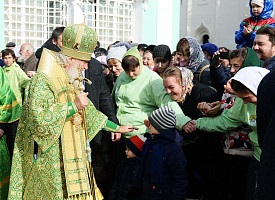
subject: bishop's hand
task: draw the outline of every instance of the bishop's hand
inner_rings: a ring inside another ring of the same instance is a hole
[[[77,94],[77,95],[74,101],[78,109],[78,110],[82,110],[83,109],[87,106],[88,106],[88,96],[87,98],[88,92],[84,92]]]

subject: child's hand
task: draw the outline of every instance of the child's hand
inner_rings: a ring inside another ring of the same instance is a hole
[[[244,26],[244,35],[246,35],[246,36],[250,34],[252,30],[252,28],[249,24],[249,26]]]

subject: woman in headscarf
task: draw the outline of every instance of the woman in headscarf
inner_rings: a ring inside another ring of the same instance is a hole
[[[177,118],[177,129],[181,130],[186,123],[191,120],[189,117],[186,117],[176,102],[174,102],[166,92],[163,86],[161,77],[159,75],[143,65],[143,62],[139,52],[136,47],[132,47],[122,58],[122,66],[124,70],[120,75],[115,83],[112,93],[112,97],[116,105],[117,109],[117,114],[116,114],[120,124],[124,124],[130,122],[135,125],[138,129],[131,133],[123,134],[122,142],[124,141],[124,137],[129,138],[135,135],[141,135],[145,134],[149,130],[144,124],[144,120],[157,108],[168,105],[170,107],[175,111]],[[124,150],[121,150],[123,157],[125,154],[125,145],[121,145]]]
[[[252,130],[246,125],[242,125],[235,129],[229,131],[223,134],[222,143],[225,155],[225,166],[224,171],[227,171],[228,188],[233,188],[227,191],[230,193],[232,199],[240,200],[245,199],[245,191],[247,175],[250,160],[253,154],[253,145],[252,145],[248,135]],[[250,66],[257,66],[262,67],[264,62],[260,60],[255,51],[248,47],[243,47],[240,49],[233,50],[230,54],[230,59],[231,71],[232,77],[241,69]],[[199,103],[197,108],[207,115],[216,115],[225,111],[231,108],[234,104],[236,96],[225,91],[223,94],[221,101],[214,102],[210,104],[203,102]]]
[[[215,131],[226,132],[242,125],[246,124],[253,130],[249,133],[249,137],[254,147],[253,157],[251,158],[249,167],[248,172],[246,186],[246,200],[257,200],[258,181],[259,175],[261,150],[259,146],[258,141],[256,118],[257,93],[258,87],[261,81],[269,72],[267,69],[259,67],[251,67],[249,66],[238,71],[234,77],[232,78],[231,85],[232,90],[237,97],[235,100],[234,105],[229,109],[225,111],[220,115],[216,117],[208,118],[210,117],[198,119],[195,123],[197,129],[208,131]]]
[[[196,80],[206,85],[211,85],[210,76],[209,60],[205,57],[205,55],[202,50],[200,45],[197,40],[191,37],[187,37],[180,39],[177,45],[177,57],[180,63],[180,67],[184,67],[190,70],[191,70],[194,75],[194,80]]]
[[[183,147],[182,147],[187,159],[188,184],[186,197],[192,199],[199,199],[205,196],[212,200],[212,196],[208,194],[211,187],[216,189],[212,195],[219,198],[223,195],[221,182],[225,181],[221,178],[223,168],[221,166],[220,158],[223,154],[221,144],[220,146],[221,134],[217,134],[200,131],[197,131],[191,134],[187,134],[183,132],[184,142]],[[210,87],[193,80],[193,73],[188,68],[168,67],[162,75],[163,79],[163,84],[167,93],[169,94],[174,101],[177,101],[185,115],[193,119],[197,119],[204,116],[197,108],[198,102],[204,101],[210,103],[218,100],[218,96],[215,90]],[[212,171],[216,172],[215,175],[208,173]]]

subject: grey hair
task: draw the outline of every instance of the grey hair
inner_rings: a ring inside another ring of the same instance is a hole
[[[65,55],[60,52],[56,53],[56,55],[57,63],[63,66],[65,66],[69,65],[69,63],[68,56]]]
[[[34,51],[34,47],[30,44],[26,44],[24,47],[23,52],[26,52],[28,49],[30,53],[33,53]]]

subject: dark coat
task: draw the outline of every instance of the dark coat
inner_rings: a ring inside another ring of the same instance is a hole
[[[216,90],[217,88],[218,93],[223,94],[224,90],[224,85],[226,85],[228,80],[231,78],[230,68],[228,67],[225,69],[221,64],[219,68],[210,67],[210,73],[212,85]]]
[[[52,51],[56,52],[60,52],[61,50],[58,46],[52,43],[52,39],[51,38],[47,40],[41,47],[42,48],[37,49],[37,51],[35,53],[36,58],[38,59],[36,67],[36,68],[35,72],[37,69],[39,64],[39,60],[40,60],[43,49],[44,48],[46,48]]]
[[[38,60],[35,56],[34,53],[27,59],[26,60],[24,64],[23,62],[22,69],[26,74],[28,71],[36,71],[36,67]]]
[[[141,200],[181,200],[185,199],[186,188],[187,184],[187,177],[185,169],[187,161],[179,143],[180,143],[179,139],[181,139],[176,131],[172,132],[168,132],[164,131],[158,134],[154,134],[154,140],[156,143],[158,139],[163,139],[168,141],[168,143],[164,144],[163,151],[163,155],[164,173],[165,183],[161,184],[152,184],[150,180],[151,163],[152,157],[152,151],[148,155],[145,164],[144,173],[142,176],[142,195]],[[149,142],[149,137],[145,143],[143,148],[148,144],[145,144]]]
[[[140,198],[140,193],[138,193],[139,179],[139,171],[141,162],[141,158],[136,157],[138,158],[127,158],[121,161],[116,171],[115,181],[110,191],[109,200],[139,200]]]
[[[91,85],[85,84],[85,91],[89,93],[87,97],[91,100],[95,107],[107,116],[109,120],[117,124],[118,124],[118,121],[116,117],[115,108],[113,102],[111,98],[109,89],[106,83],[102,68],[100,62],[93,58],[91,58],[91,59],[88,63],[88,70],[85,71],[85,77],[89,79],[92,83]],[[93,140],[93,141],[98,145],[93,147],[97,149],[97,146],[101,146],[102,131],[100,131]],[[108,138],[110,138],[110,133],[105,133],[108,134]],[[108,141],[106,142],[110,142],[112,141]]]
[[[192,119],[197,119],[204,116],[202,114],[197,108],[198,103],[203,102],[211,103],[215,101],[219,101],[220,100],[219,97],[214,89],[206,85],[202,84],[195,80],[193,82],[194,85],[192,89],[191,94],[187,93],[184,103],[179,103],[179,105],[181,108],[184,114]]]
[[[58,46],[52,43],[52,39],[51,38],[47,40],[41,47],[40,49],[39,47],[35,53],[36,58],[39,59],[40,59],[43,49],[43,48],[47,48],[48,49],[56,52],[60,52],[61,50]]]
[[[220,168],[219,162],[217,163],[220,159],[220,155],[222,155],[223,151],[221,143],[222,133],[210,133],[199,130],[197,130],[191,134],[186,133],[182,131],[182,135],[184,139],[182,147],[188,161],[186,170],[188,175],[188,184],[186,197],[193,199],[198,199],[202,197],[203,189],[204,185],[206,185],[211,182],[208,180],[215,180],[220,176],[211,177],[207,171],[207,169],[214,169],[219,175],[219,172],[215,169]],[[203,117],[203,115],[197,108],[198,103],[203,101],[209,103],[211,103],[220,100],[215,90],[208,86],[201,84],[194,80],[194,85],[192,89],[191,94],[187,94],[184,103],[178,103],[185,115],[193,119],[197,119]]]
[[[204,69],[201,74],[201,76],[199,76],[201,71],[202,70],[204,66],[209,65],[210,63],[208,59],[205,59],[200,65],[197,70],[193,73],[194,75],[194,80],[198,81],[203,84],[207,85],[211,85],[210,70],[210,68],[209,67]]]
[[[275,195],[274,185],[275,185],[275,140],[275,106],[274,102],[275,96],[275,69],[268,74],[266,76],[261,82],[258,88],[257,97],[257,129],[259,144],[262,150],[260,161],[259,179],[258,186],[259,189],[258,194],[258,200],[274,199]]]
[[[100,131],[91,142],[93,165],[95,176],[98,186],[102,192],[103,196],[108,196],[112,183],[114,176],[116,167],[118,163],[116,156],[116,150],[118,143],[112,143],[111,138],[110,132],[104,131]],[[117,121],[114,105],[112,100],[110,96],[110,92],[108,87],[106,83],[102,68],[101,63],[92,57],[88,64],[88,68],[85,72],[85,77],[92,81],[92,85],[85,84],[85,91],[89,93],[88,97],[92,102],[96,108],[107,116],[109,120],[117,124],[118,124],[118,119]]]
[[[271,71],[275,69],[275,56],[273,57],[268,59],[264,61],[264,67],[269,70]]]
[[[106,83],[102,68],[100,62],[93,58],[91,58],[91,59],[88,63],[88,70],[85,71],[85,77],[92,81],[92,85],[85,84],[85,91],[89,92],[88,97],[93,103],[95,107],[107,116],[109,120],[117,124],[118,124],[118,121],[116,117],[114,105],[112,100],[110,96],[110,92],[108,87]]]

